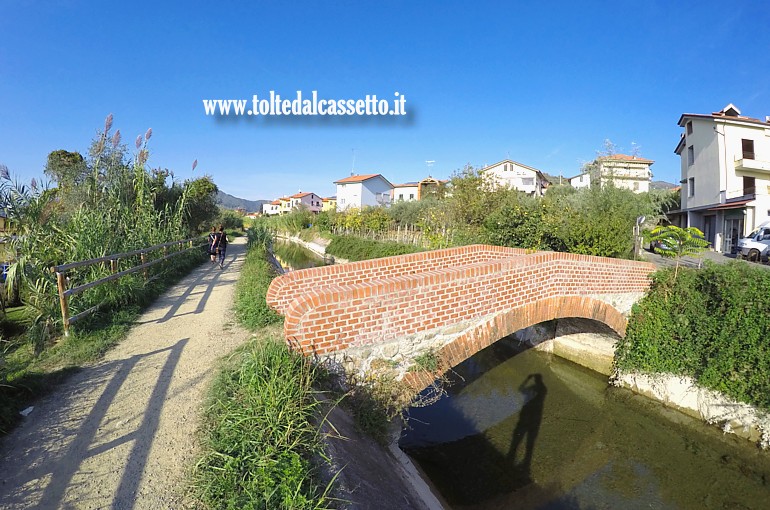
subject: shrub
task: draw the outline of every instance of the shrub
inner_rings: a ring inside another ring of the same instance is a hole
[[[616,365],[619,370],[649,373],[667,373],[692,377],[701,385],[724,393],[740,401],[770,410],[770,313],[770,272],[760,267],[753,267],[744,263],[736,262],[725,265],[710,265],[700,270],[680,267],[678,277],[672,268],[655,273],[650,293],[634,306],[625,337],[617,344]]]

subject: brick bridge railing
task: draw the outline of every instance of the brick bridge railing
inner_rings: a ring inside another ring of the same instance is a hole
[[[462,247],[296,271],[280,276],[273,281],[267,293],[268,304],[285,316],[284,330],[287,341],[305,354],[326,354],[341,350],[392,341],[464,321],[476,321],[488,317],[441,349],[451,367],[501,338],[522,328],[555,318],[580,317],[601,321],[623,336],[627,321],[616,301],[629,298],[638,299],[650,286],[649,274],[656,268],[648,263],[553,252],[528,252],[524,250],[481,245]]]

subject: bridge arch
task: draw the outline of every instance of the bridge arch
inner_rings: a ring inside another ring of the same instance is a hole
[[[439,366],[449,368],[457,366],[478,352],[500,340],[524,328],[555,319],[580,318],[595,320],[606,325],[621,337],[625,335],[627,320],[623,314],[609,303],[586,296],[562,296],[543,299],[502,312],[491,317],[486,321],[469,328],[449,343],[437,350],[440,361]],[[407,372],[404,378],[405,382],[418,391],[433,383],[436,375],[423,371]]]

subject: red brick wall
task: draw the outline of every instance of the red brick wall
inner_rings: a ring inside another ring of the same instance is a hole
[[[426,271],[458,266],[526,254],[528,250],[485,245],[471,245],[457,248],[444,249],[350,263],[313,268],[290,272],[274,279],[269,288],[266,296],[268,305],[280,313],[285,314],[286,309],[292,301],[312,289],[317,290],[333,286],[357,284],[396,276],[417,274]]]
[[[326,353],[341,349],[386,341],[468,319],[476,319],[491,313],[516,310],[518,323],[523,327],[540,322],[539,317],[551,318],[569,316],[588,317],[604,321],[622,335],[626,321],[611,307],[589,298],[593,295],[647,291],[650,281],[648,275],[655,269],[652,264],[562,253],[542,252],[526,255],[510,252],[509,258],[499,258],[500,250],[490,251],[494,258],[461,265],[436,264],[437,268],[413,273],[405,266],[377,279],[373,274],[348,278],[343,270],[350,265],[340,265],[335,275],[336,284],[304,285],[301,276],[292,284],[307,288],[284,308],[286,339],[304,353]],[[485,247],[455,248],[468,251],[477,259],[486,256]],[[401,257],[390,258],[398,262]]]

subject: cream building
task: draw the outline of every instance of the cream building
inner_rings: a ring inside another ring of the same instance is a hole
[[[537,196],[542,196],[549,183],[541,171],[514,161],[507,159],[485,167],[480,172],[485,178],[499,186],[503,186]]]
[[[681,215],[679,219],[680,226],[693,226],[702,230],[715,249],[727,253],[733,251],[738,238],[752,231],[761,223],[770,219],[770,116],[762,120],[744,116],[736,106],[729,104],[720,111],[709,114],[683,114],[677,124],[684,129],[675,150],[681,161]]]
[[[589,165],[589,170],[569,179],[570,185],[576,188],[588,188],[598,179],[602,186],[612,182],[615,187],[630,190],[636,193],[649,192],[652,173],[650,168],[654,161],[635,156],[631,156],[620,154],[614,154],[609,156],[599,157]]]

